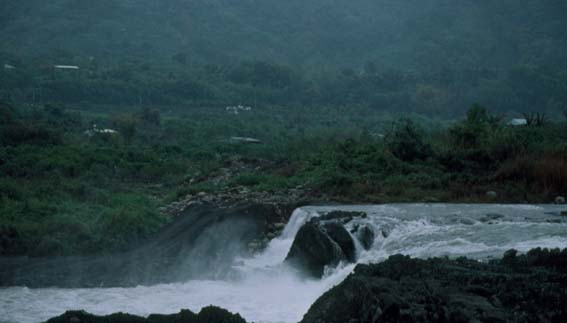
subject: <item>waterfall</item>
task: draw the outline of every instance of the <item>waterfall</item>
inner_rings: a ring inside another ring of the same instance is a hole
[[[346,263],[327,269],[322,279],[306,278],[299,270],[285,266],[284,261],[296,235],[302,226],[312,218],[333,210],[365,212],[368,216],[355,218],[344,226],[350,232],[355,231],[356,227],[364,225],[371,227],[376,237],[368,251],[357,244],[357,263],[370,263],[382,261],[391,255],[399,253],[422,258],[441,256],[457,257],[466,256],[482,260],[501,256],[504,251],[513,248],[523,252],[535,247],[567,248],[567,217],[560,217],[561,206],[498,205],[400,204],[396,205],[335,206],[304,207],[294,211],[282,234],[271,241],[263,252],[251,257],[242,256],[234,258],[232,269],[239,274],[216,280],[191,280],[181,283],[125,288],[93,288],[71,289],[52,288],[34,289],[15,287],[0,289],[0,316],[6,322],[30,323],[42,321],[71,309],[83,309],[91,313],[103,315],[121,311],[139,315],[147,315],[151,313],[175,313],[184,307],[198,312],[202,307],[213,304],[241,314],[245,319],[259,323],[287,323],[298,322],[317,298],[330,288],[339,283],[355,268],[356,264]]]

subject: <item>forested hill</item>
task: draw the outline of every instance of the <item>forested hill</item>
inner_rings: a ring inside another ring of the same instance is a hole
[[[0,68],[0,100],[18,102],[80,104],[136,105],[140,103],[158,105],[224,106],[229,104],[318,106],[327,105],[356,106],[433,114],[446,113],[459,114],[476,101],[500,112],[542,111],[557,115],[567,107],[567,1],[561,0],[298,0],[49,0],[1,0],[0,5]],[[60,72],[53,69],[56,64],[81,66],[80,72]]]
[[[513,64],[565,64],[567,41],[564,22],[567,17],[567,2],[560,0],[461,0],[457,1],[439,0],[214,0],[99,0],[95,1],[75,0],[2,0],[0,4],[0,38],[2,42],[2,51],[17,56],[53,55],[90,56],[105,59],[130,56],[165,59],[177,54],[198,62],[223,62],[250,58],[308,66],[359,66],[371,60],[379,64],[417,68],[461,65],[506,66]]]

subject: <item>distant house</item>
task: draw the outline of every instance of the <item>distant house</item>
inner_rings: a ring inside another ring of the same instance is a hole
[[[101,134],[114,135],[119,133],[115,130],[111,129],[101,129],[97,128],[96,124],[94,124],[92,129],[88,130],[87,129],[84,133],[88,136],[91,137],[98,134]]]
[[[55,70],[56,69],[73,70],[78,70],[80,69],[79,66],[71,65],[54,65]]]
[[[511,120],[507,123],[507,125],[512,126],[523,126],[528,124],[527,120],[522,118],[515,118]]]
[[[253,107],[247,106],[237,105],[239,106],[227,106],[226,109],[227,113],[237,115],[241,112],[244,111],[251,111]]]
[[[229,139],[233,142],[238,143],[246,143],[255,144],[259,144],[262,142],[258,139],[246,137],[232,137]]]
[[[4,64],[4,69],[8,70],[15,69],[15,66],[8,64]]]

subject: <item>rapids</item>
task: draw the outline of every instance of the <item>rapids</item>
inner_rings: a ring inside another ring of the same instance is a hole
[[[357,218],[346,225],[348,229],[361,224],[370,225],[378,235],[369,251],[357,246],[357,263],[379,262],[394,254],[403,254],[424,258],[442,256],[456,257],[465,256],[482,260],[501,256],[504,251],[513,248],[523,252],[536,247],[567,248],[567,218],[559,215],[567,208],[554,205],[474,205],[442,204],[400,204],[395,205],[330,206],[306,207],[296,209],[280,237],[273,239],[264,251],[252,257],[235,257],[232,262],[232,274],[223,279],[215,280],[190,280],[183,283],[166,284],[128,288],[78,288],[74,289],[11,287],[0,289],[0,322],[21,323],[40,322],[71,309],[81,309],[99,315],[120,312],[142,315],[153,313],[174,313],[185,307],[198,312],[202,307],[213,304],[241,314],[248,321],[271,323],[282,322],[298,322],[317,298],[327,290],[342,281],[353,269],[356,264],[342,264],[335,268],[329,268],[322,280],[308,279],[294,269],[286,267],[283,262],[300,227],[311,218],[332,210],[363,211],[369,215],[365,218]]]

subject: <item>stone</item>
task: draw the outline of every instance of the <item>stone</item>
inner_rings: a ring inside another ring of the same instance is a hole
[[[322,215],[317,219],[320,221],[331,221],[329,220],[339,221],[344,224],[350,222],[353,218],[357,217],[364,218],[368,215],[364,212],[348,211],[344,211],[336,210],[338,211],[333,211],[326,213]]]
[[[495,221],[505,217],[503,215],[495,213],[491,213],[487,214],[479,220],[482,222],[491,224]]]
[[[326,266],[336,266],[339,262],[344,261],[354,262],[356,255],[356,251],[354,242],[348,232],[340,222],[332,221],[320,221],[317,219],[313,219],[301,227],[294,240],[291,248],[285,260],[285,262],[304,271],[309,275],[313,277],[322,277]]]
[[[234,314],[218,307],[212,306],[202,308],[198,315],[188,310],[182,310],[177,314],[151,314],[146,318],[138,316],[120,313],[113,314],[108,316],[98,316],[87,313],[83,311],[69,311],[60,316],[50,319],[45,323],[78,323],[82,322],[95,323],[156,323],[161,322],[196,323],[208,323],[212,322],[225,323],[247,323],[239,314]]]
[[[474,222],[473,220],[464,218],[465,219],[460,219],[459,223],[466,225],[473,225],[475,224],[475,220]]]
[[[274,223],[274,229],[278,230],[279,231],[283,230],[285,228],[286,224],[285,223],[281,223],[282,222],[278,223]]]
[[[373,229],[367,225],[366,225],[359,227],[357,231],[356,232],[356,236],[365,250],[369,250],[372,246],[374,242],[375,238],[375,233]]]
[[[516,257],[518,253],[518,251],[514,249],[510,249],[504,253],[502,260],[505,263],[510,264],[514,264],[516,261]]]
[[[489,198],[494,199],[498,197],[498,196],[497,192],[493,191],[488,191],[487,193],[486,191],[486,196]]]
[[[387,227],[382,227],[380,230],[380,232],[383,238],[388,238],[392,231],[392,227],[386,226]]]
[[[565,197],[561,196],[557,196],[555,199],[555,203],[558,204],[565,204],[566,202],[566,201]]]
[[[354,262],[356,257],[356,248],[353,240],[351,236],[343,225],[336,222],[331,222],[323,224],[324,229],[329,237],[333,240],[333,242],[337,243],[342,251],[347,261]]]

